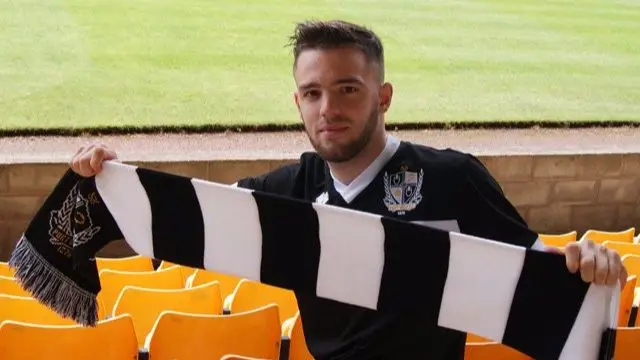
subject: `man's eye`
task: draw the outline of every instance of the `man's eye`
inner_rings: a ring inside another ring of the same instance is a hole
[[[345,86],[347,87],[343,87],[342,90],[343,93],[347,93],[348,94],[357,92],[359,90],[355,87],[351,86]]]
[[[304,93],[304,97],[315,97],[319,96],[319,91],[315,90],[310,90],[305,92]]]

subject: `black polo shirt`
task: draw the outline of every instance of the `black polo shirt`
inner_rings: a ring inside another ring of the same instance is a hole
[[[302,154],[298,163],[288,165],[258,177],[243,178],[236,184],[241,187],[270,192],[310,201],[320,201],[333,205],[413,221],[520,246],[531,247],[537,240],[537,234],[529,229],[516,210],[505,197],[500,187],[480,161],[471,155],[448,149],[442,150],[401,141],[380,171],[375,172],[369,182],[360,186],[361,190],[347,200],[340,194],[325,162],[316,154],[311,152]],[[330,300],[297,293],[297,298],[307,345],[316,359],[405,359],[460,360],[464,358],[465,333],[444,328],[427,326],[418,312],[410,316],[382,313]],[[421,274],[415,274],[415,282],[419,287]]]

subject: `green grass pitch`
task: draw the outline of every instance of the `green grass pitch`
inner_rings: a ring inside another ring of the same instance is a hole
[[[368,25],[382,37],[386,50],[388,79],[395,87],[394,101],[387,122],[593,121],[640,120],[640,0],[525,1],[333,0],[323,1],[259,0],[0,0],[0,130],[35,128],[66,128],[193,125],[294,124],[299,122],[292,99],[291,51],[285,45],[296,21],[310,18],[321,19],[341,18]]]

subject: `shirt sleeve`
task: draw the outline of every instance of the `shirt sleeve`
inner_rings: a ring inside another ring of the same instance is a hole
[[[277,194],[280,195],[291,196],[295,189],[300,166],[299,164],[290,164],[264,174],[257,176],[246,177],[239,180],[231,186],[234,186],[259,191]]]
[[[461,212],[460,226],[461,232],[467,234],[514,245],[537,249],[545,249],[538,239],[538,234],[530,229],[517,210],[506,197],[498,183],[480,161],[472,155],[467,155],[468,159],[463,161],[457,176],[461,182],[460,187],[457,192],[458,198],[456,203]]]

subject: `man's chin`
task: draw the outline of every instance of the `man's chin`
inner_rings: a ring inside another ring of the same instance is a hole
[[[335,163],[341,163],[346,162],[354,158],[357,154],[357,152],[351,151],[348,149],[342,149],[322,147],[316,147],[316,151],[325,161]]]

